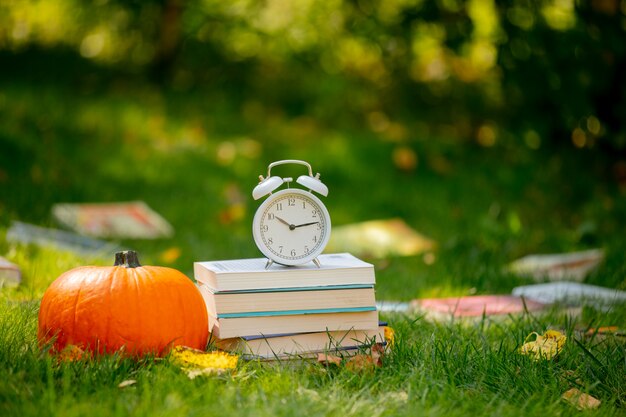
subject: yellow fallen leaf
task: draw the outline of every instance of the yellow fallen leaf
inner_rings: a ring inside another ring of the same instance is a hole
[[[536,360],[543,359],[549,360],[556,356],[562,349],[567,339],[565,335],[555,330],[548,330],[542,335],[537,334],[539,333],[534,332],[528,335],[525,340],[528,340],[535,336],[535,340],[524,343],[520,349],[521,354],[527,355]]]
[[[237,366],[239,356],[220,351],[206,352],[182,346],[176,346],[171,353],[171,358],[188,376],[191,380],[200,375],[205,375],[220,374],[228,370],[233,369]]]
[[[388,326],[384,326],[384,336],[388,346],[393,346],[395,338],[395,333],[394,329]]]
[[[594,397],[590,395],[586,394],[582,392],[576,388],[572,388],[564,393],[561,398],[578,409],[582,411],[582,410],[593,409],[597,408],[601,405],[601,401]]]

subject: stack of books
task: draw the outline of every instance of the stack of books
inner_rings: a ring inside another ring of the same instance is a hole
[[[379,324],[374,291],[375,275],[374,266],[346,253],[321,255],[319,268],[312,263],[305,265],[290,267],[275,265],[265,270],[266,258],[202,262],[195,262],[194,267],[195,278],[206,303],[213,340],[220,349],[238,352],[248,357],[264,359],[278,359],[292,357],[304,357],[323,352],[352,352],[370,344],[384,342],[384,328]]]

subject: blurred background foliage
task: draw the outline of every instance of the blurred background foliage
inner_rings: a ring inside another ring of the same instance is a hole
[[[626,225],[626,0],[520,0],[506,1],[484,0],[232,0],[5,0],[0,3],[0,228],[16,219],[51,226],[50,206],[55,203],[143,200],[170,221],[177,232],[173,240],[121,242],[142,252],[148,263],[170,264],[189,273],[194,260],[257,256],[249,230],[256,204],[248,194],[270,161],[294,157],[308,161],[329,180],[328,206],[335,225],[380,218],[399,217],[439,243],[439,254],[379,264],[382,296],[405,298],[442,287],[438,294],[508,290],[516,281],[500,273],[499,266],[527,253],[564,251],[597,246],[608,246],[608,268],[590,279],[601,285],[623,286],[623,229]],[[423,277],[407,292],[406,281],[395,277]],[[37,251],[11,257],[38,259]],[[0,252],[11,250],[0,241]]]
[[[497,142],[518,142],[531,149],[554,145],[623,150],[626,145],[626,130],[621,120],[626,112],[626,85],[622,79],[626,73],[626,2],[622,0],[548,0],[544,1],[444,0],[323,0],[263,1],[167,0],[127,1],[105,0],[5,0],[0,7],[0,49],[13,55],[33,48],[65,50],[96,64],[132,74],[142,74],[178,90],[204,89],[225,90],[249,112],[261,111],[259,107],[275,107],[294,115],[305,115],[333,123],[366,123],[389,141],[410,141],[416,137],[444,136],[459,141],[473,140],[482,146],[491,147]],[[395,122],[410,119],[413,123],[410,130]]]

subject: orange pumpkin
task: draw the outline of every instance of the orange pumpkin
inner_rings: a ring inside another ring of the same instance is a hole
[[[54,337],[52,349],[59,352],[69,345],[76,345],[82,349],[100,353],[117,351],[121,349],[133,355],[149,353],[164,355],[172,346],[183,345],[198,349],[204,349],[208,338],[208,321],[207,312],[202,296],[190,279],[175,269],[153,266],[141,266],[134,251],[116,253],[115,265],[111,267],[88,266],[76,268],[64,273],[52,283],[43,296],[39,313],[38,339],[44,344]]]

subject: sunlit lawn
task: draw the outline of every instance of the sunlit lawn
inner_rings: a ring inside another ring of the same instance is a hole
[[[139,251],[145,264],[170,265],[191,276],[193,261],[259,256],[249,230],[256,205],[249,194],[270,161],[287,158],[308,160],[331,189],[326,202],[335,225],[397,216],[438,243],[433,255],[373,260],[377,270],[377,300],[405,300],[429,296],[504,293],[528,281],[503,272],[504,264],[528,253],[565,251],[601,246],[607,249],[607,260],[586,282],[623,289],[625,272],[623,231],[626,194],[604,176],[602,153],[551,149],[529,150],[513,137],[503,137],[488,149],[405,123],[406,139],[397,142],[364,126],[326,124],[304,116],[290,116],[252,101],[238,105],[215,93],[161,91],[147,84],[119,81],[94,92],[46,83],[4,82],[0,87],[0,253],[22,266],[25,281],[18,290],[1,290],[0,320],[0,414],[5,415],[397,415],[462,415],[577,414],[576,410],[560,401],[561,394],[574,385],[604,401],[598,415],[623,415],[626,395],[625,346],[623,339],[584,340],[574,331],[600,325],[626,325],[626,309],[602,312],[587,308],[574,317],[558,310],[546,315],[462,323],[433,324],[418,316],[385,316],[397,333],[397,342],[382,368],[368,374],[304,363],[273,364],[243,363],[235,373],[192,381],[166,360],[133,361],[114,357],[60,364],[39,351],[35,339],[38,301],[48,284],[62,272],[79,265],[112,263],[112,257],[89,259],[52,249],[8,243],[3,236],[13,219],[53,227],[50,205],[59,202],[145,201],[168,220],[177,232],[172,239],[118,242]],[[570,339],[558,360],[536,363],[516,353],[527,334],[549,328],[564,330]],[[408,150],[416,155],[416,167],[402,167],[393,156]],[[116,384],[134,378],[137,385],[121,390]]]

